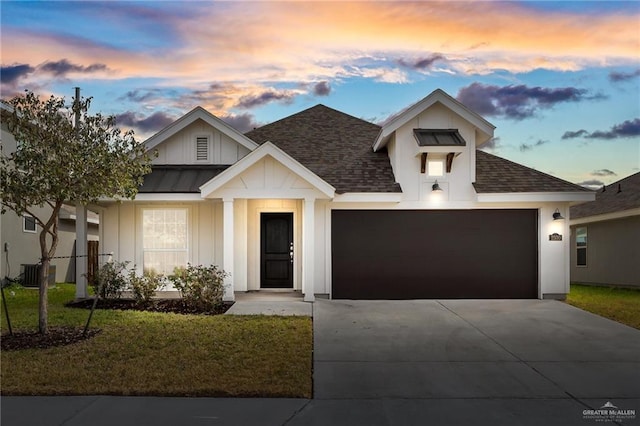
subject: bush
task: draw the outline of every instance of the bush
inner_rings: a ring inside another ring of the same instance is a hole
[[[164,286],[164,276],[151,271],[152,272],[146,272],[141,276],[137,276],[135,269],[130,271],[128,278],[129,284],[134,298],[138,303],[147,304],[151,301],[156,291],[162,289]]]
[[[126,268],[129,262],[109,262],[102,265],[95,274],[95,278],[92,286],[96,295],[101,298],[120,298],[127,285],[127,279],[123,272]]]
[[[224,290],[224,279],[228,274],[214,265],[208,266],[193,266],[189,264],[186,268],[176,268],[173,275],[169,277],[175,288],[179,290],[185,304],[193,309],[207,311],[214,310],[222,304],[222,298]]]

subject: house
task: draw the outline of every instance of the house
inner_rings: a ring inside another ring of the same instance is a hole
[[[449,298],[564,298],[569,290],[569,225],[553,218],[556,211],[567,216],[571,204],[594,200],[594,194],[586,189],[478,150],[493,137],[495,127],[441,90],[435,91],[381,127],[319,104],[243,135],[199,106],[146,141],[148,149],[159,153],[135,200],[120,202],[106,200],[100,203],[103,248],[118,260],[133,262],[141,273],[145,268],[168,274],[184,264],[217,264],[229,273],[224,298],[233,301],[235,292],[292,288],[302,293],[307,302],[319,295],[334,298],[376,299]]]
[[[570,211],[571,243],[571,282],[600,285],[628,286],[640,288],[640,249],[637,244],[640,239],[640,171],[602,188],[596,195],[595,201],[571,207]]]
[[[33,280],[38,277],[33,267],[39,263],[41,257],[39,239],[40,228],[33,217],[27,214],[20,216],[8,209],[5,214],[0,215],[0,279],[7,277],[11,279],[22,277],[24,282],[25,274],[32,280],[26,284],[37,285]],[[76,215],[75,207],[64,204],[58,218],[58,247],[56,251],[56,258],[51,261],[52,268],[50,278],[50,285],[54,282],[75,282],[75,265]],[[0,135],[0,144],[4,155],[8,155],[16,150],[16,141],[6,125],[6,120],[2,120]],[[88,216],[88,240],[98,241],[99,216],[91,211]],[[33,213],[39,216],[48,218],[51,213],[51,208],[47,206],[33,208]],[[3,114],[12,113],[12,107],[4,102],[0,102],[0,112]]]

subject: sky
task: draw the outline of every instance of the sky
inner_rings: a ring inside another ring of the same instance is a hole
[[[562,2],[446,1],[273,2],[145,1],[1,1],[0,6],[0,95],[4,101],[28,89],[42,96],[63,96],[71,102],[76,85],[85,97],[92,96],[91,112],[116,115],[119,128],[133,129],[142,141],[199,105],[243,132],[277,120],[320,103],[377,124],[420,100],[436,89],[442,89],[496,126],[495,137],[482,149],[532,168],[594,189],[640,171],[640,1],[566,1]]]

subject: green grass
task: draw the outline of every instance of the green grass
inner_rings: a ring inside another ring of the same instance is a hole
[[[608,287],[599,287],[575,284],[572,283],[570,293],[567,298],[566,302],[577,307],[596,314],[630,326],[635,328],[640,329],[640,290]]]
[[[101,333],[86,341],[56,348],[3,351],[1,356],[1,394],[6,395],[78,395],[101,394],[121,395],[311,397],[312,387],[312,319],[305,317],[230,316],[223,315],[215,316],[184,315],[130,311],[95,310],[91,328],[101,328]],[[13,330],[35,330],[37,326],[37,290],[14,287],[5,291]],[[49,322],[51,326],[84,326],[89,310],[67,308],[62,305],[74,297],[74,285],[60,284],[49,290]],[[8,331],[3,311],[2,316],[2,334]]]

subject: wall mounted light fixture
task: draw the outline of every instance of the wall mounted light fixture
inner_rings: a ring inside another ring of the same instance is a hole
[[[565,219],[561,214],[559,210],[560,209],[556,209],[554,213],[553,214],[553,220],[563,220]]]
[[[432,192],[441,192],[443,191],[436,180],[434,184],[432,186]]]

